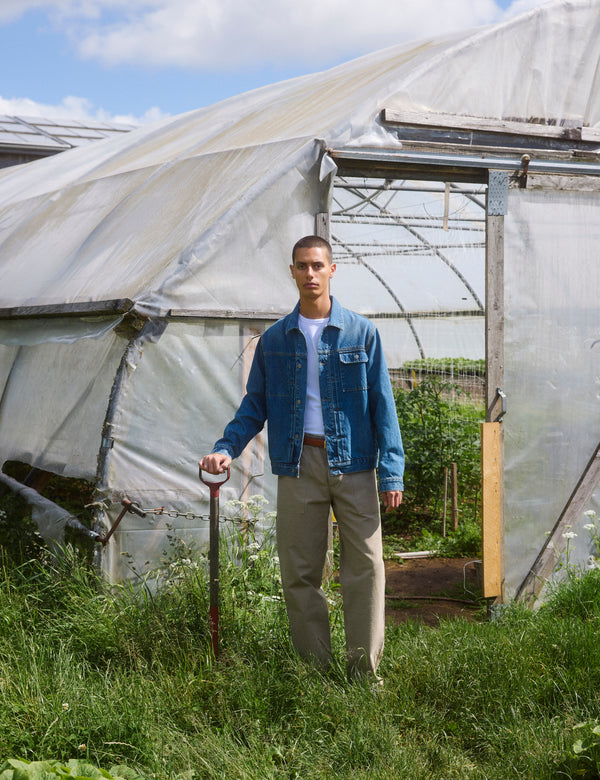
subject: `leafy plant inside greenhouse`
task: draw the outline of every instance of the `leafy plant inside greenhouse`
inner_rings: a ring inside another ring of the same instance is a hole
[[[458,511],[461,524],[479,525],[481,472],[480,455],[480,423],[484,420],[485,412],[483,403],[474,401],[456,385],[429,374],[416,382],[410,390],[397,389],[396,403],[406,455],[405,488],[403,504],[399,512],[391,519],[386,520],[386,530],[390,532],[417,525],[431,532],[442,533],[444,514],[450,500],[452,464],[456,464],[456,480]]]

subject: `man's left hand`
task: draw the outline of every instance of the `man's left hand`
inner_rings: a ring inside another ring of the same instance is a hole
[[[386,491],[381,493],[382,500],[386,511],[387,512],[399,507],[402,501],[403,493],[402,491]]]

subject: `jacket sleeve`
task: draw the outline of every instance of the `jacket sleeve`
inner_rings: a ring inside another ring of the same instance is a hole
[[[368,369],[369,407],[379,450],[378,474],[380,491],[404,490],[403,479],[405,458],[393,392],[378,330],[374,327],[368,347]]]
[[[215,444],[212,451],[226,454],[233,459],[237,458],[251,440],[255,436],[262,430],[267,417],[266,404],[264,355],[261,338],[257,346],[246,385],[246,392],[234,417],[227,425],[222,436]]]

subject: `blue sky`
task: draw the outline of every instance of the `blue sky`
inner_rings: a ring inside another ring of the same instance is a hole
[[[319,70],[396,43],[427,38],[460,29],[497,22],[544,3],[538,0],[367,0],[241,0],[0,0],[0,114],[104,119],[140,123],[191,110],[268,83]]]

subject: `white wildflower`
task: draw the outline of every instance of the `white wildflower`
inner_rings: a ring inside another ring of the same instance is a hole
[[[592,523],[588,523],[583,526],[584,529],[590,531],[595,530],[595,525]]]
[[[569,540],[577,537],[577,533],[570,531],[568,531],[564,533],[563,532],[562,537]]]
[[[591,518],[595,518],[596,516],[596,512],[593,510],[586,510],[588,511],[584,512],[584,515]]]

